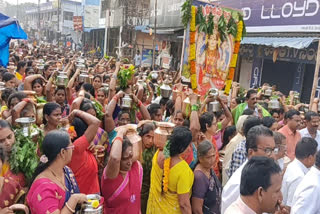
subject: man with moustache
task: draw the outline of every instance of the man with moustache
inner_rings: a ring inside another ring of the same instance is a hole
[[[261,125],[251,127],[247,135],[246,142],[246,146],[247,156],[249,160],[253,157],[258,156],[262,156],[270,158],[274,160],[277,149],[275,145],[274,137],[273,136],[273,132],[269,129]],[[244,163],[239,167],[231,177],[223,189],[222,196],[221,213],[224,213],[229,206],[235,201],[237,200],[240,195],[240,183],[243,169],[245,165],[248,161]],[[281,183],[280,186],[281,189]]]
[[[307,127],[299,131],[301,136],[301,138],[306,137],[310,137],[316,140],[318,144],[317,150],[319,151],[320,149],[320,132],[318,129],[320,119],[319,115],[316,112],[310,111],[305,114],[305,122],[307,126]]]
[[[240,189],[240,197],[229,206],[224,214],[258,214],[267,213],[284,214],[288,214],[288,212],[282,204],[281,206],[282,194],[280,190],[282,178],[281,170],[277,163],[272,159],[265,157],[259,156],[261,157],[253,157],[247,162],[242,171]]]

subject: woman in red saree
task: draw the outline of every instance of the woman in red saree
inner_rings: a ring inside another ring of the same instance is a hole
[[[101,180],[101,191],[104,198],[104,214],[114,214],[112,213],[123,214],[127,213],[136,214],[141,214],[140,194],[142,185],[143,171],[142,167],[139,161],[137,161],[139,152],[136,152],[139,147],[140,146],[136,143],[132,145],[128,138],[125,135],[127,131],[127,127],[123,125],[119,130],[111,148],[110,156]]]

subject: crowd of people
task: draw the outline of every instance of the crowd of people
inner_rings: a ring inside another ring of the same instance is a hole
[[[0,69],[1,110],[0,131],[0,214],[14,213],[18,210],[35,214],[62,213],[82,213],[86,205],[103,210],[104,214],[138,213],[253,214],[271,213],[282,214],[315,214],[320,212],[320,139],[318,105],[319,100],[315,99],[308,105],[296,102],[295,93],[291,93],[286,97],[274,87],[271,97],[264,92],[269,86],[265,85],[260,89],[250,89],[242,96],[238,84],[233,84],[232,93],[228,96],[221,92],[214,96],[209,90],[205,97],[198,96],[190,87],[189,83],[182,82],[179,72],[164,70],[155,71],[130,64],[130,60],[116,60],[112,57],[105,58],[85,57],[79,52],[47,44],[36,46],[11,43],[9,65]],[[219,108],[213,111],[209,106],[218,103]],[[275,108],[269,104],[275,100],[280,104]],[[99,200],[91,200],[89,196],[98,196]]]

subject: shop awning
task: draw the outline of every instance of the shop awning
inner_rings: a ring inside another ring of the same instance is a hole
[[[309,47],[310,44],[315,41],[319,40],[320,38],[312,37],[293,37],[289,38],[285,37],[244,37],[242,41],[241,40],[241,44],[247,44],[262,45],[276,47],[274,48],[281,47],[286,47],[298,49],[303,49]]]
[[[167,28],[163,29],[159,28],[157,30],[157,34],[173,34],[177,31],[182,29],[184,28]],[[136,31],[140,31],[144,33],[149,33],[151,27],[147,25],[143,25],[141,26],[136,26],[135,29]],[[153,32],[154,34],[154,30],[153,28]]]

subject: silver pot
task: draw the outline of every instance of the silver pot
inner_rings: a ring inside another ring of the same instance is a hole
[[[67,87],[68,83],[68,77],[65,75],[58,75],[57,77],[56,84],[59,86],[63,86]]]
[[[79,77],[79,82],[90,83],[90,80],[89,75],[85,74],[80,74]]]
[[[272,99],[274,100],[270,100],[268,106],[269,109],[279,109],[280,108],[280,104],[278,100],[276,99]]]
[[[85,70],[86,68],[84,64],[76,64],[76,68],[81,70]]]
[[[130,96],[128,95],[130,94],[125,94],[125,95],[122,99],[121,107],[124,108],[131,108],[132,102],[132,100]]]
[[[83,203],[80,211],[80,214],[103,214],[103,203],[100,204],[99,207],[95,208],[92,207],[91,203],[84,203],[84,205]],[[100,196],[96,194],[91,194],[93,195],[87,195],[87,199],[90,200],[98,200],[100,203],[101,199],[101,196]]]
[[[208,110],[206,111],[211,112],[217,112],[221,110],[221,106],[219,102],[217,101],[212,101],[214,102],[210,102],[208,105]]]
[[[23,118],[19,118],[14,121],[19,124],[21,126],[23,134],[25,135],[23,136],[29,136],[31,133],[31,125],[35,123],[35,119],[33,118],[25,117],[21,117]]]
[[[272,87],[269,87],[265,90],[264,95],[269,97],[272,96]]]
[[[215,98],[219,95],[219,90],[215,88],[211,88],[209,91],[209,95]]]
[[[161,95],[163,98],[170,98],[172,91],[171,87],[169,86],[170,85],[164,84],[160,87]]]

